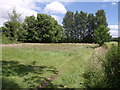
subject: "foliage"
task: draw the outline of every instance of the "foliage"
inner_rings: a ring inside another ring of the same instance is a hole
[[[25,17],[24,22],[21,21],[20,14],[17,13],[15,8],[11,14],[9,14],[10,20],[6,22],[5,22],[3,27],[0,27],[1,30],[2,28],[3,35],[13,41],[28,42],[38,43],[42,42],[43,43],[56,43],[60,42],[79,43],[99,43],[101,46],[105,41],[109,41],[110,36],[109,31],[107,28],[108,25],[106,19],[105,11],[103,10],[98,10],[95,15],[91,13],[89,14],[82,11],[78,12],[77,10],[75,13],[71,11],[67,11],[63,19],[63,27],[60,25],[59,25],[57,21],[49,15],[45,14],[37,14],[37,17],[33,16],[29,16]],[[101,27],[101,26],[105,26],[106,29],[102,30],[101,32],[99,31]],[[96,36],[99,35],[98,38],[99,38],[97,41]],[[99,36],[102,34],[102,37]],[[104,39],[106,40],[103,40]]]
[[[40,40],[40,38],[38,38],[38,34],[40,33],[37,33],[36,28],[36,23],[37,23],[34,16],[28,16],[30,17],[26,17],[24,21],[23,26],[24,35],[23,40],[26,42],[35,42]]]
[[[99,9],[96,13],[96,18],[95,16],[96,21],[96,25],[97,27],[96,28],[102,25],[104,25],[106,28],[108,25],[105,12],[102,8],[100,11]]]
[[[37,23],[36,27],[38,31],[39,32],[36,32],[41,34],[38,34],[42,36],[37,36],[41,38],[41,42],[59,42],[57,41],[61,40],[61,32],[63,31],[62,27],[58,24],[56,20],[51,17],[51,16],[43,14],[38,14],[37,17]]]
[[[118,44],[115,43],[107,43],[110,44],[112,45],[107,45],[107,44],[106,42],[106,46],[110,47],[108,49],[107,47],[107,52],[102,54],[99,58],[97,56],[97,59],[94,58],[92,59],[96,59],[91,61],[91,67],[90,65],[84,74],[85,82],[85,84],[84,82],[85,87],[90,88],[119,88],[120,84],[120,51],[118,49]]]
[[[26,42],[57,42],[61,40],[62,34],[63,29],[62,28],[57,22],[57,21],[50,16],[45,14],[39,14],[38,13],[37,18],[33,16],[26,17],[23,24],[23,37],[22,41],[23,40]]]
[[[49,15],[43,14],[38,14],[37,17],[32,16],[26,17],[23,23],[21,22],[20,18],[20,14],[17,13],[15,9],[14,9],[12,13],[10,14],[9,15],[10,20],[4,23],[4,26],[2,27],[1,28],[4,36],[8,37],[11,41],[15,41],[28,42],[57,42],[61,41],[63,35],[62,34],[63,30],[62,26],[60,26],[56,20]]]
[[[106,56],[106,59],[103,63],[104,70],[105,74],[105,80],[107,84],[106,83],[106,88],[119,88],[120,84],[120,51],[118,51],[118,46],[117,46],[113,44],[109,51],[108,52]]]
[[[9,16],[10,20],[4,23],[4,27],[3,25],[2,30],[3,34],[11,40],[15,40],[15,41],[19,40],[19,36],[21,28],[21,25],[20,14],[17,13],[15,9],[14,8],[12,14],[9,14]]]
[[[4,35],[1,35],[0,38],[0,44],[10,44],[11,42],[11,44],[15,43],[19,43],[19,42],[14,40],[10,40],[9,38]]]
[[[95,42],[94,39],[94,33],[96,28],[95,21],[95,16],[91,13],[89,14],[88,15],[87,23],[88,21],[87,26],[88,30],[86,32],[87,35],[85,36],[84,41],[85,42],[90,43]]]
[[[65,31],[66,38],[66,42],[73,42],[92,43],[97,41],[95,39],[97,38],[93,35],[96,35],[93,33],[96,33],[96,31],[101,25],[107,27],[108,23],[107,25],[106,16],[104,10],[99,10],[96,12],[96,16],[93,16],[95,15],[91,13],[89,14],[82,11],[79,13],[77,10],[76,13],[70,12],[72,11],[67,11],[67,12],[63,19],[63,27]],[[108,39],[107,36],[103,37],[106,39]],[[102,39],[102,38],[99,39],[104,42],[101,43],[105,42]],[[110,30],[106,30],[107,34],[108,32]],[[103,36],[106,35],[106,34],[103,34]]]
[[[79,32],[80,28],[80,19],[78,11],[76,11],[76,13],[74,15],[74,26],[75,38],[75,42],[80,42],[80,38],[79,40],[80,34]]]
[[[117,42],[119,38],[117,37],[113,37],[112,36],[111,41],[116,41]]]
[[[111,37],[109,32],[109,28],[108,28],[103,25],[100,26],[96,29],[94,34],[95,38],[95,40],[100,46],[103,45],[104,42],[106,42],[110,41]]]
[[[65,32],[64,32],[66,36],[66,42],[72,42],[73,40],[73,31],[74,25],[73,26],[74,22],[74,21],[73,17],[74,13],[70,11],[67,11],[67,12],[63,19],[63,27],[65,30]]]

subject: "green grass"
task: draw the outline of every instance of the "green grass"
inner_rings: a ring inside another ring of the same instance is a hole
[[[117,47],[118,43],[119,42],[105,42],[104,45],[105,46],[108,48],[110,48],[114,45],[116,45]]]
[[[52,76],[61,71],[62,71],[60,75],[56,78],[47,86],[45,87],[59,87],[64,88],[62,87],[75,88],[81,88],[85,87],[83,85],[84,81],[83,74],[86,68],[85,68],[90,59],[94,53],[95,52],[94,47],[95,49],[96,45],[91,46],[87,45],[67,44],[46,44],[42,45],[27,45],[16,47],[3,47],[2,49],[3,75],[3,88],[11,88],[9,87],[16,88],[34,88],[39,85],[48,78]]]
[[[20,43],[17,41],[13,41],[7,38],[7,37],[3,35],[1,36],[0,37],[0,44],[9,44]]]

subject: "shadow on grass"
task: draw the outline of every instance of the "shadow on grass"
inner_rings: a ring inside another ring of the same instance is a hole
[[[34,88],[41,84],[42,83],[44,83],[42,82],[48,79],[44,77],[41,77],[40,73],[41,74],[42,74],[46,72],[51,72],[49,73],[55,74],[59,72],[55,69],[57,68],[45,66],[39,66],[34,64],[32,65],[28,65],[22,64],[17,61],[10,61],[2,60],[2,75],[6,78],[2,78],[2,83],[3,81],[2,86],[3,84],[3,89],[14,88],[25,88],[18,85],[20,84],[13,82],[15,81],[15,77],[14,80],[8,78],[11,77],[12,75],[12,77],[16,76],[21,78],[24,80],[20,83],[24,83],[25,82],[27,84],[28,88]],[[52,87],[54,86],[53,84]]]
[[[21,64],[17,61],[7,61],[3,60],[2,63],[2,72],[4,76],[8,76],[12,75],[23,76],[29,74],[27,73],[32,73],[41,74],[45,72],[46,71],[44,70],[49,71],[53,73],[56,74],[57,72],[56,68],[52,67],[44,66],[30,65],[27,65]]]
[[[99,47],[101,46],[87,46],[87,48],[91,48],[94,49]]]
[[[69,89],[63,85],[54,85],[53,83],[49,83],[45,88],[52,88],[52,90],[56,90],[56,88],[66,88]]]
[[[2,77],[2,82],[3,80],[2,85],[2,90],[12,90],[10,89],[15,90],[19,90],[20,86],[15,82],[11,79],[10,78]]]

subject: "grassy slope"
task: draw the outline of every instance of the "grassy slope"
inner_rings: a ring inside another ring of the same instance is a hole
[[[77,88],[81,88],[84,86],[80,83],[83,83],[83,79],[82,74],[84,72],[86,63],[90,62],[89,61],[89,60],[94,52],[94,50],[93,48],[89,46],[73,45],[52,44],[50,45],[40,45],[32,46],[32,45],[20,47],[11,47],[13,48],[7,47],[3,47],[2,51],[3,67],[3,78],[4,82],[3,83],[4,87],[7,83],[7,87],[12,87],[12,86],[28,88],[26,87],[35,87],[40,84],[49,77],[54,75],[58,72],[62,70],[64,71],[60,74],[60,76],[53,80],[48,87],[60,87],[60,85],[66,86],[70,88],[71,87]]]

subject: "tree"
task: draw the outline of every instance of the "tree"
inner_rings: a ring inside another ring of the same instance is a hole
[[[86,13],[82,11],[81,10],[80,14],[79,18],[80,17],[79,21],[80,19],[79,27],[80,27],[79,31],[80,37],[80,41],[82,42],[86,42],[84,41],[87,34],[87,13]]]
[[[101,46],[104,42],[109,41],[110,41],[111,37],[109,33],[109,30],[111,30],[107,27],[108,25],[106,18],[106,16],[105,11],[101,9],[102,10],[98,10],[96,13],[96,23],[95,27],[96,25],[95,29],[96,28],[94,33],[95,37],[94,38],[95,42],[96,42]]]
[[[96,29],[95,22],[95,16],[94,15],[90,13],[89,15],[88,13],[87,22],[87,31],[86,32],[87,34],[84,40],[84,42],[91,43],[95,42],[94,41],[94,30]]]
[[[74,26],[75,38],[75,42],[80,42],[80,37],[79,39],[80,36],[80,32],[79,34],[80,28],[80,18],[81,20],[80,15],[77,10],[76,13],[74,15]]]
[[[2,27],[2,31],[5,36],[8,37],[13,40],[17,41],[19,38],[19,34],[21,27],[21,23],[20,14],[17,13],[15,9],[13,9],[12,13],[9,13],[9,16],[10,20],[4,23],[4,26]]]
[[[38,36],[39,33],[37,33],[36,29],[37,31],[36,24],[37,22],[34,16],[28,16],[30,17],[26,17],[24,21],[24,27],[23,25],[24,29],[23,28],[24,32],[24,37],[25,39],[24,40],[28,42],[36,42],[40,41],[40,37],[39,39]]]
[[[40,38],[41,36],[41,41],[44,42],[59,42],[57,41],[61,40],[61,34],[63,30],[61,26],[60,26],[56,20],[49,15],[43,14],[38,14],[37,17],[37,31],[39,31],[40,36],[41,34]]]
[[[97,30],[99,26],[103,25],[103,27],[104,25],[106,29],[108,25],[106,18],[106,15],[104,10],[100,9],[102,10],[98,10],[95,15],[97,16],[94,16],[94,14],[88,14],[82,11],[79,14],[77,10],[75,14],[73,12],[69,11],[67,11],[67,12],[63,19],[63,27],[65,32],[64,32],[66,36],[66,41],[69,42],[76,42],[91,43],[96,42],[95,39],[95,35],[94,37],[95,30]]]
[[[72,42],[73,41],[74,29],[73,31],[74,25],[74,17],[73,19],[74,13],[70,11],[67,11],[67,12],[64,17],[63,20],[62,24],[63,23],[64,32],[65,30],[66,40],[68,42]]]
[[[105,11],[101,9],[102,10],[98,10],[96,13],[96,27],[99,27],[100,25],[104,25],[106,28],[108,25],[106,17]]]
[[[95,40],[100,46],[105,42],[110,41],[111,37],[109,31],[110,29],[109,28],[104,26],[105,25],[102,25],[100,26],[96,29],[94,34],[95,38]]]
[[[37,14],[37,17],[31,16],[25,18],[24,25],[24,30],[26,33],[25,32],[25,37],[27,40],[27,42],[41,42],[45,43],[52,42],[59,42],[61,40],[63,28],[59,25],[57,21],[49,15],[43,14]]]

